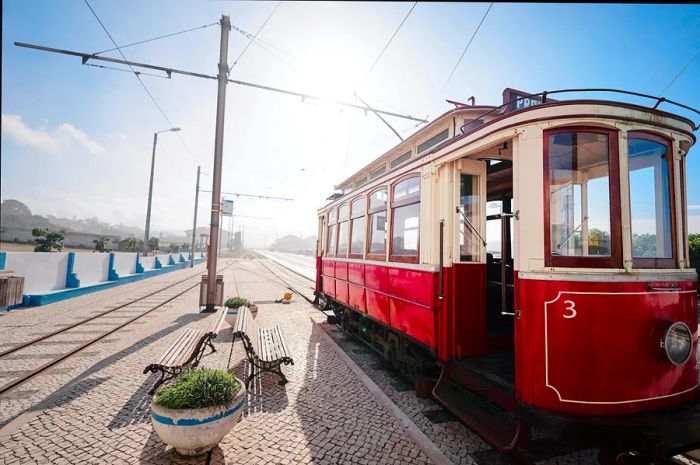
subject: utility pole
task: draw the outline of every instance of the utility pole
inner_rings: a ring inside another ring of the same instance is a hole
[[[195,242],[197,223],[198,201],[199,188],[201,167],[202,166],[198,165],[197,170],[196,189],[195,194],[194,215],[192,235],[191,248],[191,263],[190,265],[191,269],[194,265],[195,255]]]
[[[213,175],[211,211],[210,247],[208,256],[210,261],[208,268],[208,280],[206,304],[204,312],[211,313],[216,311],[217,289],[216,282],[217,260],[217,253],[219,241],[219,223],[221,188],[223,141],[224,137],[224,123],[226,96],[226,88],[228,81],[228,66],[227,61],[229,33],[231,28],[229,16],[221,15],[221,30],[220,53],[218,68],[218,86],[215,143],[214,164]]]

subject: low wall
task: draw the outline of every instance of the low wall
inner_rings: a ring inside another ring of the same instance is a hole
[[[156,257],[140,257],[138,253],[42,252],[0,252],[0,270],[12,270],[14,274],[25,278],[23,305],[41,305],[77,296],[86,293],[158,275],[167,272],[185,268],[191,264],[190,259],[181,261],[181,254],[162,255],[157,257],[162,267],[156,269]],[[199,264],[205,261],[203,254],[197,254],[193,264]],[[169,265],[171,255],[175,265]]]
[[[155,256],[151,256],[149,257],[140,257],[139,261],[144,270],[151,270],[155,269]]]
[[[1,269],[13,270],[17,276],[25,276],[24,294],[30,294],[36,292],[52,291],[66,288],[66,279],[69,253],[45,252],[4,252],[5,256],[4,265]]]
[[[75,256],[73,271],[80,281],[80,287],[96,284],[109,281],[108,277],[110,257],[110,253],[76,253]]]
[[[136,273],[136,265],[138,253],[114,253],[114,261],[113,268],[116,273],[121,277],[132,275]]]

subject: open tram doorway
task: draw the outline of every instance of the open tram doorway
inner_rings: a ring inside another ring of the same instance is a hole
[[[467,288],[470,292],[458,294],[455,304],[457,313],[473,314],[470,323],[478,325],[481,343],[473,346],[459,357],[464,363],[477,366],[480,371],[500,376],[506,384],[514,385],[514,265],[512,240],[513,218],[513,181],[512,160],[483,159],[476,161],[462,160],[457,167],[459,179],[459,190],[457,210],[459,218],[458,227],[460,254],[458,267],[472,263],[481,269],[481,280],[465,278],[463,273],[457,273],[455,286]],[[481,295],[481,299],[473,299],[474,295]]]
[[[433,391],[434,397],[458,416],[463,422],[500,447],[506,447],[518,437],[519,421],[515,411],[515,350],[514,317],[513,188],[512,143],[508,141],[456,162],[455,167],[455,198],[457,218],[453,226],[459,252],[453,261],[453,309],[455,329],[453,355],[443,368],[440,378]]]

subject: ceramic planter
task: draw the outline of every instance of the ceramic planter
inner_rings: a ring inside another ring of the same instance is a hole
[[[226,313],[225,320],[232,328],[235,327],[236,322],[239,308],[233,308],[227,307]],[[251,305],[249,308],[253,317],[256,318],[258,310],[258,305]]]
[[[192,456],[206,453],[215,447],[240,419],[242,412],[242,408],[246,398],[246,388],[241,381],[241,388],[230,404],[212,407],[193,409],[172,409],[157,405],[154,401],[151,405],[151,417],[154,430],[164,442],[174,447],[177,453],[187,456]]]

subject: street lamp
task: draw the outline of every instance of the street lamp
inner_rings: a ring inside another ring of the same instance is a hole
[[[149,248],[150,220],[151,214],[152,194],[154,174],[155,158],[158,134],[166,132],[176,132],[181,130],[178,126],[170,129],[156,132],[154,134],[152,156],[152,161],[150,175],[149,192],[148,197],[147,212],[145,228],[145,234],[143,250],[145,256],[148,254]]]

